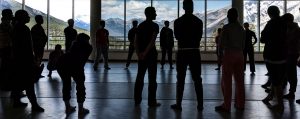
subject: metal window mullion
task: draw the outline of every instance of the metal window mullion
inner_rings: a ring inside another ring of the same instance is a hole
[[[258,6],[257,4],[258,9],[257,22],[258,26],[257,24],[258,34],[259,41],[258,46],[258,52],[261,52],[261,48],[260,47],[261,43],[260,36],[261,33],[260,32],[261,28],[260,30],[260,13],[261,15],[260,6],[260,2],[262,1],[258,0]]]
[[[50,14],[50,0],[47,0],[47,19],[46,23],[47,35],[47,42],[48,40],[47,45],[47,50],[49,50],[49,28]]]
[[[123,33],[124,41],[124,47],[123,49],[125,52],[126,48],[126,10],[127,8],[126,7],[127,3],[126,5],[126,0],[124,0],[124,35]]]
[[[204,12],[204,35],[205,47],[204,51],[208,51],[206,49],[207,35],[207,0],[205,0],[204,9],[205,9]]]
[[[75,15],[74,10],[75,12],[74,7],[75,9],[74,4],[75,0],[72,0],[72,19],[76,18],[74,17]]]

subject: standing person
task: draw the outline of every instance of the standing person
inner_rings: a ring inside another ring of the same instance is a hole
[[[295,99],[295,94],[297,86],[297,60],[299,56],[299,52],[300,34],[300,29],[297,23],[294,22],[294,17],[292,14],[288,13],[286,13],[282,18],[287,27],[286,37],[287,47],[287,56],[286,75],[285,76],[286,80],[284,81],[288,81],[290,86],[289,93],[283,96],[283,98],[288,99]]]
[[[270,19],[267,23],[261,34],[261,43],[265,43],[263,55],[264,55],[265,62],[269,73],[269,80],[271,80],[271,92],[262,100],[264,104],[270,105],[269,101],[273,100],[273,95],[275,95],[277,99],[277,103],[278,104],[274,105],[274,108],[280,110],[278,111],[282,111],[284,110],[283,99],[283,95],[282,84],[284,77],[286,67],[287,49],[285,38],[286,29],[280,17],[280,12],[278,7],[276,6],[270,6],[267,11],[268,15],[269,15]]]
[[[185,14],[174,21],[174,31],[175,37],[178,41],[178,48],[176,62],[177,77],[176,96],[176,104],[171,105],[171,108],[175,110],[182,110],[182,101],[184,89],[187,67],[189,66],[193,81],[194,81],[195,93],[196,91],[198,105],[197,106],[198,111],[202,111],[203,109],[203,91],[201,73],[201,59],[199,47],[203,32],[203,22],[197,16],[193,15],[193,1],[191,0],[184,0],[183,3],[183,9],[185,10]]]
[[[68,28],[67,26],[64,30],[65,38],[65,52],[68,52],[71,46],[73,41],[76,39],[77,35],[77,31],[73,28],[74,26],[74,21],[73,19],[69,19],[68,22]]]
[[[222,66],[223,51],[221,47],[220,48],[221,44],[220,39],[221,41],[220,37],[222,30],[223,29],[219,28],[217,30],[217,36],[215,37],[216,49],[217,59],[218,67],[214,70],[220,70],[221,64]]]
[[[27,103],[25,103],[21,102],[21,97],[20,93],[24,90],[26,91],[26,94],[32,106],[32,111],[43,112],[44,110],[37,102],[34,85],[35,72],[34,69],[35,66],[33,49],[31,36],[30,29],[24,24],[29,23],[30,19],[29,15],[28,14],[25,10],[19,10],[15,13],[15,17],[16,23],[13,30],[12,46],[13,60],[14,65],[13,68],[14,68],[13,75],[13,79],[15,83],[12,91],[13,99],[13,106],[16,107],[23,107],[27,106]]]
[[[221,47],[223,48],[224,52],[222,72],[221,86],[224,98],[224,102],[220,106],[216,106],[214,110],[219,111],[230,112],[231,108],[232,92],[232,80],[233,80],[232,76],[234,76],[235,84],[235,101],[235,108],[237,109],[244,110],[245,100],[244,75],[243,69],[244,63],[243,51],[245,43],[245,31],[238,21],[238,13],[236,9],[232,8],[228,10],[227,15],[228,21],[229,23],[223,26],[222,30],[221,39]]]
[[[51,77],[52,73],[52,71],[57,69],[57,62],[61,55],[62,56],[64,53],[61,48],[62,48],[62,46],[58,44],[55,46],[55,50],[50,53],[49,55],[49,59],[48,63],[47,68],[49,71],[48,77]]]
[[[13,13],[11,9],[6,9],[2,10],[2,15],[0,27],[0,77],[2,81],[7,81],[8,81],[9,74],[9,70],[11,62],[11,58],[12,32],[13,28],[11,22],[13,18]],[[1,85],[1,86],[5,86],[6,85],[2,82]]]
[[[246,38],[244,52],[244,71],[246,70],[247,56],[247,54],[249,58],[250,68],[251,74],[254,75],[255,69],[254,51],[253,45],[256,44],[257,40],[256,34],[252,31],[249,28],[249,22],[248,24],[247,22],[243,24],[246,32]],[[253,43],[252,41],[252,37],[253,38],[255,39]]]
[[[44,48],[47,42],[47,35],[46,35],[44,30],[42,26],[42,25],[44,21],[42,16],[40,15],[36,15],[35,17],[36,25],[33,26],[31,30],[32,39],[33,45],[33,50],[34,52],[37,65],[40,66],[41,64],[44,52]]]
[[[88,59],[92,51],[92,47],[89,43],[89,41],[90,37],[84,33],[80,33],[77,37],[77,38],[73,43],[69,51],[60,57],[57,63],[57,70],[63,82],[63,87],[62,91],[63,93],[63,100],[65,104],[65,111],[67,115],[75,111],[76,106],[71,106],[70,102],[68,101],[72,98],[70,93],[71,89],[71,79],[75,80],[76,86],[76,91],[78,107],[79,107],[78,114],[80,117],[85,115],[89,113],[89,110],[83,107],[83,104],[85,100],[85,95],[86,95],[84,82],[85,82],[84,66]]]
[[[173,30],[169,28],[169,21],[165,21],[165,23],[164,21],[165,27],[162,28],[160,34],[160,45],[162,54],[161,65],[161,69],[165,68],[164,67],[165,61],[165,57],[167,53],[168,55],[168,61],[170,65],[170,69],[173,69],[172,63],[173,65],[172,58],[172,52],[174,45],[174,43]]]
[[[129,30],[128,35],[128,39],[130,43],[129,46],[128,56],[127,58],[125,70],[126,69],[129,67],[133,53],[134,53],[134,48],[135,50],[134,45],[134,43],[135,35],[137,31],[138,22],[137,20],[133,20],[132,23],[133,27]]]
[[[100,23],[100,27],[96,32],[96,57],[94,61],[94,65],[93,66],[95,72],[97,70],[99,61],[101,57],[101,53],[103,56],[104,64],[104,68],[107,70],[111,69],[108,65],[108,58],[109,42],[109,32],[106,28],[105,30],[105,21],[101,20]]]
[[[148,78],[149,82],[148,93],[148,106],[151,107],[156,107],[161,105],[161,104],[157,102],[156,97],[157,84],[156,80],[157,70],[157,51],[155,45],[156,38],[158,33],[159,33],[159,28],[158,24],[154,23],[153,20],[155,20],[157,15],[154,7],[147,7],[144,12],[146,17],[146,20],[141,23],[138,27],[136,35],[135,44],[136,52],[138,56],[138,69],[134,90],[134,94],[135,106],[139,106],[142,100],[142,92],[144,84],[144,77],[147,70],[148,70]]]

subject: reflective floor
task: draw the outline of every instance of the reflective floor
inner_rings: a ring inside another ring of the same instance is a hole
[[[300,118],[300,105],[293,100],[291,101],[285,100],[284,104],[285,108],[283,115],[269,108],[260,101],[267,95],[261,87],[261,84],[265,83],[268,77],[265,75],[266,69],[264,64],[256,64],[256,74],[251,76],[248,67],[245,73],[246,103],[245,111],[239,111],[232,108],[231,113],[222,113],[214,111],[214,107],[222,103],[223,98],[220,87],[220,72],[215,70],[217,64],[205,63],[202,66],[202,72],[204,96],[204,109],[202,112],[198,112],[196,108],[197,104],[196,101],[194,88],[189,71],[187,72],[183,103],[182,105],[183,110],[180,112],[170,109],[170,105],[175,103],[176,73],[176,69],[170,70],[167,64],[164,70],[160,69],[160,64],[158,64],[157,80],[158,84],[157,95],[157,99],[162,105],[157,108],[148,108],[147,101],[147,88],[148,90],[147,78],[145,78],[145,83],[144,87],[142,104],[138,107],[134,107],[133,94],[134,84],[137,72],[137,64],[133,62],[127,70],[124,69],[125,63],[115,62],[110,64],[111,70],[104,70],[103,63],[97,72],[93,71],[91,63],[87,63],[85,67],[86,80],[85,84],[86,88],[86,101],[84,105],[90,110],[89,114],[84,117],[87,119],[196,119],[200,118],[209,119],[221,119],[225,118],[242,119],[271,119],[276,118],[295,119]],[[62,98],[62,83],[60,78],[56,71],[53,72],[52,78],[47,77],[48,72],[45,68],[42,75],[47,76],[41,79],[36,85],[36,92],[40,105],[45,108],[45,112],[41,113],[31,113],[31,105],[29,105],[25,108],[12,108],[9,96],[9,92],[0,91],[0,119],[59,119],[66,118],[74,119],[78,118],[77,112],[73,113],[67,117],[64,111],[64,104]],[[75,85],[73,84],[71,104],[76,105]],[[300,94],[296,93],[296,99],[300,99]],[[23,98],[22,102],[28,102],[28,98]],[[297,92],[300,91],[298,87]]]

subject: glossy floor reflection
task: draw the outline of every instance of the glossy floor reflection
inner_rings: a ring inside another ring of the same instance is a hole
[[[190,73],[187,72],[182,112],[177,112],[170,109],[170,105],[175,103],[176,71],[175,69],[171,70],[166,65],[164,70],[160,70],[160,66],[158,63],[157,83],[158,81],[157,98],[162,105],[157,108],[148,108],[147,103],[147,97],[148,81],[145,77],[145,83],[143,94],[143,101],[139,108],[134,106],[133,95],[134,84],[137,71],[137,64],[135,63],[131,64],[128,70],[124,69],[125,63],[115,62],[110,64],[111,70],[105,70],[102,68],[95,72],[92,68],[92,63],[88,63],[85,68],[86,78],[85,87],[86,85],[86,99],[85,106],[90,109],[90,113],[84,118],[91,119],[199,119],[197,118],[214,119],[232,118],[237,119],[269,119],[278,118],[295,119],[300,118],[300,105],[296,104],[294,100],[290,101],[285,100],[285,109],[283,115],[273,110],[268,109],[260,100],[267,95],[261,87],[261,84],[265,83],[268,77],[265,76],[266,70],[264,64],[256,64],[256,74],[251,76],[248,68],[245,73],[246,103],[245,111],[238,111],[232,108],[231,113],[220,113],[214,111],[214,107],[222,103],[223,98],[220,88],[220,72],[215,70],[217,64],[205,63],[202,66],[202,72],[204,96],[204,109],[202,112],[198,112],[196,108],[196,101],[194,88]],[[45,112],[41,113],[31,113],[30,105],[25,108],[12,108],[9,96],[9,92],[0,91],[1,100],[0,107],[0,119],[58,119],[67,118],[74,119],[78,118],[77,111],[67,117],[64,112],[64,106],[61,93],[62,87],[62,82],[56,71],[54,71],[52,77],[53,78],[43,77],[36,85],[36,93],[38,98],[38,102],[45,108]],[[76,101],[75,86],[73,86],[71,103],[75,105]],[[45,68],[42,75],[46,76],[48,72]],[[296,93],[296,99],[300,99],[300,94]],[[28,102],[28,98],[23,98],[23,102]],[[300,91],[298,87],[297,92]]]

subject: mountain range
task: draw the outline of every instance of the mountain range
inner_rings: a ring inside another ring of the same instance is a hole
[[[230,7],[231,6],[227,6],[222,8],[214,10],[207,11],[207,30],[207,37],[214,36],[216,29],[222,27],[227,21],[226,17],[227,11]],[[110,19],[105,19],[106,23],[106,29],[108,29],[110,33],[110,35],[115,36],[123,36],[124,32],[124,20],[119,18],[108,18]],[[253,24],[257,24],[257,2],[249,1],[245,1],[244,4],[244,20]],[[268,15],[266,13],[267,8],[271,5],[279,6],[280,9],[284,9],[283,8],[282,2],[278,1],[267,1],[269,2],[265,2],[261,3],[261,7],[260,22],[261,29],[264,29],[263,28],[269,19]],[[22,6],[21,3],[16,2],[11,0],[9,1],[4,0],[0,0],[0,8],[2,9],[6,8],[10,8],[14,11],[15,11]],[[289,2],[287,8],[287,12],[288,12],[292,13],[295,17],[295,19],[299,19],[300,16],[299,11],[300,6],[300,2]],[[85,22],[79,18],[83,18],[80,16],[75,16],[75,28],[83,30],[89,32],[90,28],[90,24]],[[35,15],[41,15],[45,17],[46,18],[46,14],[38,10],[25,6],[25,9],[33,19]],[[56,27],[66,26],[66,22],[57,18],[50,16],[51,22],[51,24],[54,23]],[[126,21],[125,29],[126,27],[125,34],[126,34],[131,27],[131,23],[132,19]],[[194,15],[200,18],[200,19],[204,20],[204,13],[194,13]],[[164,21],[155,21],[159,26],[161,29],[164,25],[163,24]],[[173,28],[174,19],[170,22],[170,28]],[[143,19],[139,18],[135,19],[140,23],[144,20]]]

